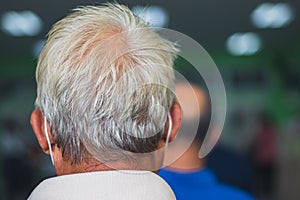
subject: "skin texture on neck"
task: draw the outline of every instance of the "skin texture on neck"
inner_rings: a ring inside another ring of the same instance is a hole
[[[72,174],[90,172],[99,171],[103,171],[114,170],[113,168],[109,167],[106,165],[93,158],[89,159],[89,161],[88,162],[84,161],[80,163],[74,164],[73,165],[71,160],[64,160],[62,156],[61,155],[60,151],[58,152],[53,153],[54,161],[54,166],[57,176],[64,175]],[[54,148],[57,149],[57,147]]]
[[[54,166],[56,173],[58,176],[63,175],[80,173],[91,172],[101,171],[122,170],[146,170],[155,172],[157,174],[158,170],[153,171],[154,170],[150,170],[152,165],[157,165],[156,169],[157,168],[159,168],[162,161],[162,157],[153,159],[147,158],[142,158],[137,161],[131,163],[119,160],[120,161],[116,161],[109,164],[103,163],[91,156],[89,156],[88,160],[80,162],[80,163],[73,164],[71,160],[64,160],[62,156],[61,155],[60,151],[55,151],[57,152],[53,152],[54,162]]]

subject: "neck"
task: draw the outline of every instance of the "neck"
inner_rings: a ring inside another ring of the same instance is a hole
[[[89,172],[102,171],[114,170],[114,169],[99,162],[95,160],[92,160],[88,162],[83,162],[74,164],[70,163],[72,162],[68,160],[60,163],[55,164],[55,169],[56,173],[58,176],[63,175],[72,174]]]
[[[158,153],[149,156],[142,155],[138,155],[134,154],[135,158],[131,160],[124,159],[124,160],[120,159],[116,159],[108,164],[101,162],[95,158],[91,155],[88,156],[86,161],[83,161],[79,163],[73,164],[71,160],[67,160],[63,158],[60,149],[56,145],[52,147],[53,151],[53,156],[55,169],[57,176],[63,175],[79,173],[92,172],[98,171],[121,170],[144,170],[151,171],[155,173],[161,168],[163,156],[163,151],[158,151]],[[160,147],[165,145],[163,142]]]
[[[155,173],[159,172],[154,170],[159,168],[153,168],[150,161],[147,159],[143,159],[139,160],[138,165],[136,161],[132,163],[118,161],[118,162],[111,163],[108,165],[99,161],[98,160],[94,158],[90,158],[88,161],[84,161],[77,164],[72,164],[72,162],[68,160],[66,162],[65,160],[61,162],[56,162],[55,165],[56,174],[59,176],[59,175],[63,175],[80,173],[91,172],[101,171],[122,170],[143,170],[152,171]],[[152,166],[152,168],[150,167],[148,166]]]
[[[201,169],[205,167],[205,160],[198,157],[199,149],[200,148],[194,145],[191,145],[182,156],[170,165],[169,164],[169,168],[172,168],[176,170],[184,171],[188,171],[197,170]]]

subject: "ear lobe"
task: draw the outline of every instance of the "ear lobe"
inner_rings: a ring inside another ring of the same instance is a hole
[[[182,118],[182,110],[180,105],[178,101],[175,101],[172,106],[170,110],[171,120],[172,118],[172,128],[169,140],[170,143],[177,135],[181,124]]]
[[[34,132],[40,146],[44,153],[45,153],[49,155],[49,148],[46,137],[45,133],[44,124],[44,117],[42,113],[39,109],[35,109],[31,114],[30,123]],[[48,122],[47,125],[48,130],[49,130],[48,126]],[[51,137],[50,134],[49,137]],[[51,139],[50,140],[51,142]]]

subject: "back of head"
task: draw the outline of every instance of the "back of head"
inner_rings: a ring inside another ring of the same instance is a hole
[[[174,76],[172,66],[177,50],[172,43],[162,38],[130,11],[127,7],[116,4],[108,4],[103,6],[90,6],[77,8],[69,15],[55,24],[49,33],[47,41],[40,55],[36,72],[37,86],[37,92],[36,107],[42,111],[50,125],[52,135],[55,139],[57,145],[61,150],[64,159],[71,159],[75,164],[89,158],[90,154],[97,158],[105,161],[121,159],[126,151],[136,153],[150,152],[156,150],[166,122],[168,112],[175,98],[172,92]]]
[[[210,100],[208,96],[208,92],[203,88],[197,84],[192,83],[190,84],[184,82],[176,84],[176,95],[182,107],[183,113],[183,118],[182,125],[180,131],[183,137],[181,137],[182,139],[186,138],[190,138],[191,135],[195,135],[193,145],[196,145],[198,150],[201,145],[207,133],[210,122],[211,116],[211,109]],[[197,129],[193,128],[197,125]],[[197,131],[196,134],[192,131]]]

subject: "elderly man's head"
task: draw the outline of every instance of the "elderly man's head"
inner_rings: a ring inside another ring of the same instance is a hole
[[[136,16],[125,6],[109,4],[105,6],[91,7],[81,7],[76,9],[69,15],[55,24],[48,34],[48,38],[39,58],[36,72],[37,88],[36,110],[32,114],[31,123],[41,146],[46,153],[50,151],[45,140],[45,131],[41,125],[45,118],[49,132],[51,146],[61,153],[61,159],[76,164],[89,161],[93,157],[105,162],[116,161],[126,157],[126,152],[137,153],[148,153],[157,150],[160,146],[160,142],[164,140],[168,127],[167,117],[169,110],[176,125],[172,129],[172,134],[176,133],[180,123],[180,108],[175,101],[173,91],[174,86],[173,61],[176,56],[177,49],[172,43],[162,38],[146,24]],[[59,158],[54,158],[54,162],[58,162]]]

